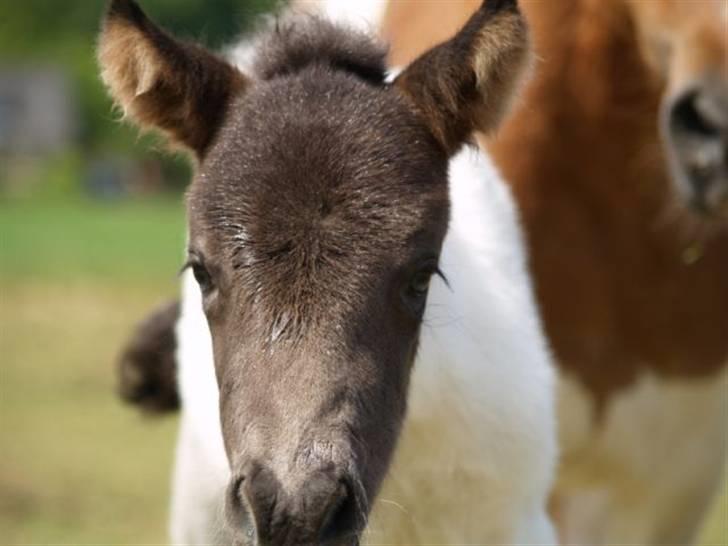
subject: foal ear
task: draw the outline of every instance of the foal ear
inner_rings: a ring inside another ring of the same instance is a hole
[[[431,130],[449,154],[453,154],[469,137],[473,131],[490,131],[497,126],[507,108],[527,64],[529,56],[528,29],[515,0],[487,0],[452,39],[433,48],[418,58],[396,78],[394,84],[410,98],[416,110],[423,115]]]
[[[194,152],[198,158],[202,157],[220,126],[229,102],[234,95],[246,86],[246,78],[232,66],[196,44],[178,42],[150,21],[134,0],[112,0],[104,19],[97,51],[102,77],[112,96],[127,116],[139,125],[162,130],[174,144],[180,144]]]

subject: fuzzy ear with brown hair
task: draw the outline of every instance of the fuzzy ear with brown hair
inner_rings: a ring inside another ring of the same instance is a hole
[[[154,24],[133,0],[112,0],[105,16],[98,46],[98,60],[103,78],[112,96],[130,119],[142,127],[155,128],[165,133],[174,145],[180,145],[192,151],[200,158],[204,155],[221,123],[231,98],[246,86],[247,79],[234,67],[198,45],[177,41]]]
[[[488,132],[498,125],[517,89],[518,84],[527,66],[530,52],[527,25],[518,8],[516,0],[486,0],[460,31],[450,40],[433,48],[418,58],[397,77],[394,83],[411,101],[416,110],[423,116],[435,136],[449,154],[455,153],[474,131]]]

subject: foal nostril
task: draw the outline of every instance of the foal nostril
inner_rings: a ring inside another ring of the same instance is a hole
[[[280,485],[273,473],[259,465],[251,465],[243,476],[233,479],[228,489],[227,508],[227,515],[228,521],[232,528],[246,537],[251,542],[257,537],[258,541],[266,541],[270,539],[271,529],[280,490]]]
[[[328,544],[355,539],[361,524],[356,497],[345,480],[337,480],[332,472],[325,471],[317,472],[299,481],[299,485],[286,493],[272,472],[259,465],[250,465],[245,473],[230,483],[227,495],[227,519],[232,529],[247,544],[276,544],[285,537],[295,536],[306,543]]]
[[[248,543],[253,544],[256,538],[256,528],[252,513],[250,512],[248,502],[244,490],[245,478],[239,478],[233,480],[228,487],[226,503],[225,507],[226,511],[226,517],[231,529],[238,535],[242,535]]]
[[[345,482],[340,481],[325,504],[325,509],[322,513],[322,517],[318,534],[319,541],[325,544],[330,542],[347,538],[353,538],[356,534],[359,526],[357,501],[350,488]]]

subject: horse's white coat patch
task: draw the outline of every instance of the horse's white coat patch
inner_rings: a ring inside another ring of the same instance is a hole
[[[328,18],[336,22],[351,25],[361,29],[376,32],[380,22],[383,18],[387,5],[387,0],[306,0],[298,3],[299,5],[307,9],[318,10]]]
[[[700,379],[667,379],[646,373],[631,387],[611,398],[601,418],[597,417],[592,395],[569,376],[563,376],[559,383],[559,425],[563,460],[557,489],[562,505],[560,511],[565,530],[565,543],[582,544],[586,540],[599,544],[633,543],[644,544],[690,544],[705,510],[705,500],[719,485],[728,439],[728,371],[723,371],[718,376]]]
[[[544,509],[556,457],[556,440],[553,401],[553,372],[531,291],[517,217],[509,191],[485,154],[466,148],[450,162],[452,218],[439,263],[451,287],[438,278],[432,282],[409,399],[409,413],[394,465],[381,497],[391,503],[380,503],[372,519],[371,543],[434,544],[551,544],[554,540]]]
[[[229,477],[229,469],[223,443],[219,412],[219,395],[214,366],[212,343],[206,318],[203,311],[201,294],[192,272],[188,269],[183,275],[181,312],[176,331],[179,393],[182,401],[182,411],[173,484],[171,514],[171,538],[175,544],[212,544],[221,539],[223,499],[224,489]]]
[[[440,262],[451,287],[436,279],[432,284],[409,398],[409,413],[393,470],[386,484],[367,540],[394,542],[488,543],[554,543],[552,531],[544,510],[556,458],[553,394],[553,372],[531,291],[515,209],[507,188],[486,156],[480,151],[465,149],[452,160],[450,167],[452,219]],[[173,510],[173,539],[178,542],[219,539],[219,528],[213,515],[201,519],[197,512],[219,513],[228,474],[219,421],[218,396],[210,339],[196,283],[189,272],[184,276],[184,302],[178,329],[180,382],[183,410]]]
[[[387,0],[300,0],[294,3],[294,10],[309,13],[320,14],[335,22],[347,25],[375,35],[379,25],[384,16],[387,5]],[[244,39],[227,49],[225,56],[240,70],[244,73],[252,73],[253,65],[255,58],[256,41]]]

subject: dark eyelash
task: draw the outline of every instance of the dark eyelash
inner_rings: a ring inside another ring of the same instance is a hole
[[[187,259],[183,265],[182,265],[177,274],[178,276],[182,276],[185,272],[185,271],[189,269],[193,266],[195,262],[194,262],[189,259]]]
[[[439,264],[437,258],[433,257],[425,264],[424,270],[428,271],[431,275],[435,275],[442,279],[448,288],[451,288],[449,281],[444,272],[440,269]]]
[[[185,271],[189,269],[195,265],[205,265],[197,253],[193,251],[189,251],[188,256],[186,260],[181,267],[178,273],[180,277]]]
[[[451,288],[450,282],[442,270],[437,266],[435,266],[433,270],[433,274],[436,275],[442,279],[445,284],[448,288]]]

